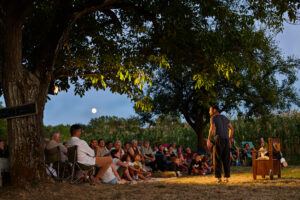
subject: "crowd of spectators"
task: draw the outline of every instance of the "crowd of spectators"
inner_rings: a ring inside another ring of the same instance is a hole
[[[95,183],[101,183],[112,184],[129,182],[134,183],[137,181],[151,179],[153,173],[160,172],[173,172],[174,175],[179,176],[183,174],[188,175],[202,175],[211,174],[213,171],[212,154],[211,149],[205,147],[205,151],[201,153],[192,152],[190,147],[183,147],[174,142],[170,144],[162,144],[159,142],[152,144],[148,141],[140,141],[134,140],[124,143],[121,141],[104,141],[104,139],[92,139],[89,144],[84,140],[80,139],[82,130],[80,125],[72,125],[70,129],[71,137],[69,141],[61,143],[61,137],[60,133],[56,131],[51,134],[51,139],[45,142],[45,149],[59,148],[61,156],[61,162],[67,162],[68,158],[68,148],[76,145],[78,153],[77,161],[82,164],[95,167],[92,178]],[[230,156],[232,165],[251,165],[252,155],[253,150],[259,150],[258,158],[268,158],[268,145],[261,136],[258,144],[255,148],[252,142],[245,142],[240,149],[233,138],[230,139]],[[9,156],[7,145],[4,145],[4,141],[0,140],[0,157],[8,158]],[[273,156],[282,161],[283,166],[287,165],[283,157],[281,152],[274,151]]]
[[[80,138],[82,130],[80,125],[74,125],[70,127],[71,137],[68,142],[60,143],[60,132],[53,132],[51,135],[51,140],[47,142],[45,148],[50,149],[59,146],[61,157],[61,161],[65,162],[67,158],[67,148],[77,145],[78,155],[78,162],[85,165],[94,166],[95,168],[93,176],[93,181],[96,183],[101,183],[112,184],[128,182],[133,184],[137,181],[151,179],[152,174],[158,172],[172,172],[177,176],[181,176],[182,174],[201,175],[211,174],[213,170],[212,163],[212,154],[208,152],[201,154],[193,153],[189,147],[184,148],[174,142],[171,144],[162,144],[158,142],[153,145],[151,145],[149,141],[141,141],[133,140],[130,142],[122,143],[122,141],[117,141],[113,143],[112,141],[105,141],[102,139],[92,139],[89,144]]]

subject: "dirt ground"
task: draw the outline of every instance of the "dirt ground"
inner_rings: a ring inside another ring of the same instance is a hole
[[[86,184],[71,185],[68,183],[56,183],[50,182],[24,188],[14,188],[12,187],[0,188],[0,199],[6,200],[15,199],[21,200],[26,199],[35,200],[39,200],[86,199],[92,200],[95,199],[138,199],[149,200],[190,199],[229,199],[233,200],[238,199],[244,199],[248,200],[253,199],[300,199],[300,167],[294,166],[282,169],[282,178],[278,179],[277,177],[273,180],[259,178],[255,182],[252,178],[251,168],[247,167],[232,167],[232,176],[229,183],[224,183],[218,184],[212,175],[206,176],[199,176],[185,177],[158,182],[150,182],[152,183],[141,182],[135,185],[99,185],[93,186]]]

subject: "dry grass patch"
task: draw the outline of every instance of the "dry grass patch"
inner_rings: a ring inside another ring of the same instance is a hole
[[[158,182],[147,183],[143,182],[136,185],[103,185],[91,186],[87,184],[73,185],[66,183],[43,183],[33,187],[28,187],[24,189],[10,187],[0,189],[0,199],[16,199],[20,200],[24,199],[39,200],[84,199],[94,200],[103,199],[137,199],[150,200],[154,199],[158,200],[171,199],[232,199],[265,199],[300,199],[300,167],[289,167],[282,170],[282,178],[273,180],[259,178],[259,179],[253,182],[251,168],[247,167],[232,167],[232,176],[229,183],[216,184],[216,180],[212,175],[206,176],[198,176],[186,177]]]

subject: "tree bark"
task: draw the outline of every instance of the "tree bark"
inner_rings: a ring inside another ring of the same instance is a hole
[[[33,182],[41,180],[45,174],[42,130],[43,126],[43,113],[50,81],[48,77],[44,77],[42,84],[38,78],[22,66],[22,21],[20,18],[11,16],[6,17],[5,21],[4,42],[4,60],[2,68],[2,85],[6,106],[9,107],[17,106],[30,103],[36,103],[38,112],[36,115],[11,119],[7,120],[8,124],[8,139],[10,158],[10,168],[12,183],[16,185],[22,185],[26,182]]]
[[[198,151],[203,152],[205,151],[204,144],[204,133],[205,125],[207,124],[207,120],[203,120],[203,116],[202,115],[198,116],[197,117],[198,120],[194,120],[192,121],[189,114],[187,112],[183,111],[181,111],[183,114],[185,118],[188,123],[192,128],[195,132],[197,136],[197,149]]]
[[[195,129],[197,130],[194,129],[196,133],[197,135],[197,150],[201,152],[204,152],[205,151],[204,144],[205,146],[204,141],[204,126],[199,126]]]

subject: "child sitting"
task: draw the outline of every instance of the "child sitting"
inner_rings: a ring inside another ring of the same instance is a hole
[[[171,159],[172,163],[170,164],[169,169],[170,171],[174,171],[175,172],[177,177],[180,176],[181,176],[181,172],[182,170],[180,166],[180,160],[176,157],[172,157]]]
[[[213,166],[209,166],[208,161],[209,161],[209,157],[208,156],[204,156],[202,160],[201,160],[203,168],[205,172],[205,174],[211,174],[213,170]]]
[[[135,183],[135,182],[130,175],[128,168],[129,167],[128,163],[122,162],[120,159],[120,151],[119,151],[115,149],[114,148],[111,152],[111,155],[113,159],[113,162],[112,162],[120,177],[121,178],[123,178],[124,175],[128,181],[129,180],[131,183]]]
[[[201,156],[198,154],[194,157],[196,158],[192,160],[189,172],[189,174],[196,175],[203,175],[205,172],[203,168],[201,160]]]
[[[138,178],[137,174],[139,171],[139,169],[136,169],[134,166],[133,162],[132,162],[130,154],[125,154],[122,159],[123,162],[128,164],[128,170],[131,176],[132,177],[137,180]]]
[[[139,179],[146,180],[150,179],[151,177],[151,173],[146,171],[143,167],[142,162],[141,164],[141,159],[140,155],[135,155],[134,158],[134,163],[133,161],[134,168],[138,170],[137,172],[136,170],[136,175],[137,175]]]

